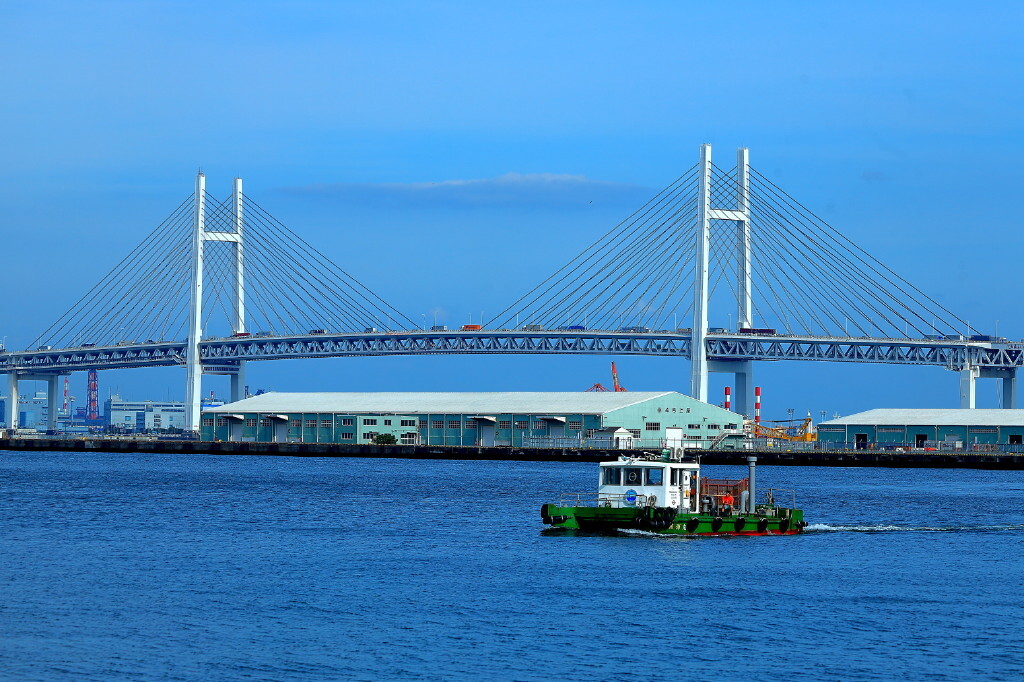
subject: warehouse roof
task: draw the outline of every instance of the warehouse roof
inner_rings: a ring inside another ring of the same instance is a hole
[[[206,413],[267,413],[271,412],[312,413],[344,412],[357,413],[429,413],[434,414],[505,413],[523,413],[600,414],[655,398],[670,396],[689,402],[696,402],[690,397],[674,392],[450,392],[364,392],[341,393],[331,392],[289,393],[269,392],[229,404],[202,410]]]
[[[1024,426],[1024,409],[876,409],[824,422],[819,426],[838,425],[919,425],[954,426]]]

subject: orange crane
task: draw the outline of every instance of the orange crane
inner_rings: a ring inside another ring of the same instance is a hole
[[[763,426],[764,422],[752,424],[754,437],[762,437],[801,442],[812,442],[817,440],[817,435],[812,429],[812,420],[810,416],[802,420],[766,420],[772,424],[779,424],[779,426]]]
[[[627,392],[627,389],[625,388],[619,383],[617,369],[614,362],[612,361],[611,366],[613,385],[613,392]],[[586,389],[586,392],[611,392],[599,382]]]
[[[615,363],[611,361],[611,369],[613,381],[613,388],[614,392],[627,392],[627,389],[622,386],[619,382],[618,375]]]

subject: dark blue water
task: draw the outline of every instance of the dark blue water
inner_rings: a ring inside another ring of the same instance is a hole
[[[711,539],[666,538],[646,535],[568,536],[543,531],[537,509],[560,492],[593,490],[597,465],[560,464],[0,452],[0,676],[26,680],[369,679],[627,680],[1018,679],[1024,676],[1024,472],[760,467],[761,484],[795,488],[813,531],[798,537]],[[740,468],[706,467],[706,475],[742,475]]]

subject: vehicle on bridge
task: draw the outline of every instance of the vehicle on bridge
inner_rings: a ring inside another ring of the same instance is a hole
[[[738,329],[738,334],[772,336],[777,335],[777,330],[772,328],[754,328],[742,327]]]
[[[807,525],[800,509],[776,505],[777,490],[768,490],[764,503],[758,504],[754,487],[756,458],[748,457],[749,477],[741,480],[701,479],[699,461],[671,455],[667,449],[660,457],[650,453],[634,456],[623,456],[617,461],[601,463],[597,494],[584,493],[564,495],[558,504],[544,504],[541,508],[542,521],[555,528],[600,532],[616,532],[622,530],[637,530],[670,535],[736,536],[741,535],[789,535],[801,533]]]

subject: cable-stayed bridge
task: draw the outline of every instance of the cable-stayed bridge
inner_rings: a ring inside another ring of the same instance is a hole
[[[19,380],[47,380],[51,426],[55,427],[59,377],[78,370],[178,366],[185,368],[189,425],[198,427],[202,374],[230,375],[232,401],[241,398],[247,361],[295,358],[443,354],[606,354],[672,356],[691,360],[691,395],[707,401],[709,371],[735,374],[737,412],[748,414],[753,404],[753,364],[759,360],[798,360],[939,366],[960,373],[960,406],[974,407],[977,378],[1001,378],[1004,407],[1016,407],[1016,370],[1024,361],[1021,346],[978,334],[970,325],[856,245],[749,165],[747,149],[738,150],[735,167],[726,170],[712,163],[710,144],[701,146],[699,162],[569,262],[477,329],[425,331],[242,193],[242,180],[236,179],[226,200],[209,195],[201,172],[193,192],[130,253],[23,351],[0,353],[0,372],[8,375],[8,393],[16,405]],[[727,328],[708,327],[711,311],[729,310]],[[8,426],[17,426],[17,410],[11,410]]]

